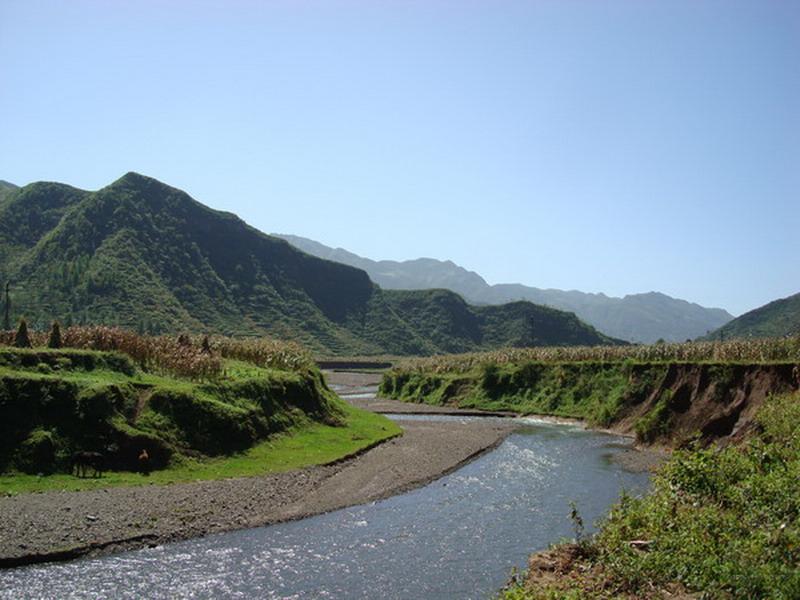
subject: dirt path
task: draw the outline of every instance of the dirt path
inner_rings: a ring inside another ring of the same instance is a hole
[[[102,554],[202,536],[210,533],[263,525],[312,515],[384,498],[425,484],[451,471],[500,443],[514,428],[513,422],[485,424],[478,423],[402,421],[404,435],[341,463],[267,476],[160,486],[156,485],[80,492],[52,492],[0,498],[0,567]],[[345,398],[364,392],[374,383],[375,376],[338,377],[334,375],[329,380]],[[367,398],[351,398],[351,402],[375,410]]]

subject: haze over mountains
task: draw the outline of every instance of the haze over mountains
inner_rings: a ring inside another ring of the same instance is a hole
[[[38,182],[19,188],[6,183],[0,193],[0,280],[12,282],[12,318],[26,315],[36,326],[47,326],[52,319],[82,323],[116,324],[149,332],[212,332],[239,335],[269,335],[301,341],[316,352],[334,354],[421,354],[532,345],[615,343],[571,314],[521,301],[503,306],[470,307],[455,293],[446,291],[405,293],[379,289],[363,270],[315,257],[251,227],[233,214],[212,210],[181,191],[148,177],[131,172],[95,193],[58,183]]]
[[[520,284],[504,284],[490,285],[478,274],[450,262],[426,258],[403,261],[377,261],[362,257],[340,248],[332,248],[310,239],[288,234],[272,234],[286,240],[309,254],[364,269],[373,281],[385,289],[418,289],[445,288],[457,293],[470,303],[491,305],[523,300],[573,312],[580,318],[609,336],[635,342],[651,343],[661,339],[668,341],[682,341],[699,337],[722,326],[734,317],[726,311],[718,308],[708,308],[656,292],[628,295],[622,298],[611,297],[601,294],[536,288]]]

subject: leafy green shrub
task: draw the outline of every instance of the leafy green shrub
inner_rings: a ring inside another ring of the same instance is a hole
[[[20,446],[15,456],[15,465],[21,471],[28,473],[50,473],[54,471],[56,466],[56,443],[52,431],[41,429],[35,429]]]
[[[661,436],[665,435],[670,431],[671,419],[670,399],[672,395],[670,390],[664,390],[661,396],[652,409],[638,420],[635,425],[635,430],[637,439],[646,443],[651,443]]]
[[[563,579],[563,596],[583,590],[584,580],[579,573],[602,572],[602,589],[592,588],[598,597],[657,597],[657,591],[676,585],[709,598],[764,598],[787,599],[800,597],[800,415],[800,393],[769,399],[755,417],[760,427],[744,445],[721,448],[692,448],[676,451],[655,479],[652,492],[642,499],[624,495],[611,512],[592,541],[588,558]],[[644,540],[647,545],[645,550],[635,548],[631,540]],[[528,590],[523,597],[538,597],[538,590]]]
[[[96,428],[102,423],[109,420],[118,408],[122,407],[124,401],[122,389],[116,385],[97,385],[82,389],[76,399],[76,414],[78,419],[87,429]]]
[[[496,395],[498,393],[500,385],[500,370],[498,365],[493,363],[489,363],[482,365],[480,376],[480,386],[487,395],[492,396]]]

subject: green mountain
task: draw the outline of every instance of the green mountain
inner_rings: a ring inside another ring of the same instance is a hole
[[[574,314],[526,302],[516,302],[494,306],[470,306],[457,294],[449,290],[385,290],[384,295],[390,306],[418,335],[428,337],[442,352],[453,353],[512,346],[517,347],[560,345],[582,345],[619,344],[619,340],[606,337],[579,320]]]
[[[800,335],[800,293],[782,299],[776,300],[742,315],[705,337],[710,340],[722,339],[745,338],[779,337]]]
[[[2,206],[3,201],[5,197],[15,190],[19,189],[18,186],[4,180],[0,180],[0,206]]]
[[[376,286],[362,270],[321,259],[299,251],[285,241],[261,233],[232,214],[211,210],[177,189],[133,172],[94,193],[55,183],[35,183],[10,192],[0,203],[0,280],[12,281],[12,316],[25,315],[40,328],[56,317],[64,322],[115,324],[148,332],[205,331],[237,335],[267,335],[298,340],[321,354],[430,354],[455,346],[466,349],[516,342],[521,344],[546,338],[525,335],[518,316],[509,318],[507,328],[500,317],[483,317],[481,335],[435,341],[414,310],[428,314],[434,301],[420,296],[416,310]],[[602,343],[607,340],[581,323],[584,334],[579,343]],[[573,330],[564,329],[562,337],[547,338],[554,343],[576,343]],[[517,311],[536,313],[540,308],[527,305]],[[554,323],[571,323],[569,316],[559,316]],[[454,312],[450,321],[460,322],[462,317]]]
[[[523,300],[572,312],[607,335],[635,342],[651,343],[661,339],[668,341],[682,341],[695,338],[721,326],[733,318],[727,311],[716,308],[708,308],[657,292],[628,295],[622,298],[571,290],[544,289],[518,284],[503,284],[489,285],[479,274],[467,270],[452,262],[426,258],[404,261],[376,261],[359,256],[340,248],[332,248],[303,237],[274,233],[304,251],[319,257],[364,269],[373,281],[385,289],[418,289],[441,288],[452,290],[474,304],[501,304]]]

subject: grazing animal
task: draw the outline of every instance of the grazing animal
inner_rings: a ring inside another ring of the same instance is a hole
[[[97,452],[80,451],[73,454],[71,460],[71,467],[70,472],[79,477],[86,477],[90,469],[93,471],[93,477],[101,477],[104,469],[104,459],[103,455]]]
[[[141,472],[148,475],[151,469],[150,458],[148,453],[146,449],[142,449],[138,457],[139,467]]]

